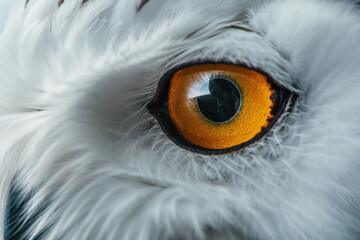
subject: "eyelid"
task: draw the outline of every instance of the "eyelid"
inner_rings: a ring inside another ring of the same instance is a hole
[[[193,152],[204,154],[222,154],[241,149],[259,140],[275,125],[278,120],[287,109],[292,100],[296,95],[284,88],[279,86],[270,76],[263,71],[247,67],[242,64],[236,64],[225,62],[205,61],[207,62],[193,62],[187,63],[177,66],[165,73],[159,82],[158,88],[152,101],[148,105],[147,107],[149,111],[157,120],[164,133],[176,144],[183,148]],[[225,149],[208,149],[192,144],[179,134],[169,115],[167,103],[168,99],[167,93],[169,89],[171,81],[175,73],[188,67],[205,64],[229,64],[229,65],[242,67],[256,72],[265,76],[272,85],[279,90],[279,104],[276,105],[276,113],[269,124],[258,134],[250,140],[236,146]]]

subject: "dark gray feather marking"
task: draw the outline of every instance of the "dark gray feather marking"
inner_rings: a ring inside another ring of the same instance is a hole
[[[136,9],[137,13],[138,12],[151,0],[142,0],[138,7]]]
[[[30,228],[47,207],[47,203],[43,204],[30,215],[28,214],[29,218],[25,219],[28,203],[38,190],[35,189],[30,192],[26,193],[23,188],[21,184],[17,181],[17,177],[15,176],[9,188],[6,198],[5,203],[4,226],[4,240],[29,240],[31,236],[29,233]],[[44,229],[41,233],[38,234],[32,239],[37,240],[45,239],[45,236],[48,229]]]
[[[64,3],[64,0],[59,0],[58,4],[60,8],[60,6]],[[29,0],[26,0],[25,4],[25,8],[27,4],[28,4]],[[83,0],[82,3],[83,4],[87,2],[89,0]]]

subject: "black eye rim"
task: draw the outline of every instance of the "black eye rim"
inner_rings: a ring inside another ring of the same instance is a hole
[[[234,63],[229,61],[215,61],[208,60],[204,61],[190,62],[176,66],[168,71],[161,77],[155,94],[153,98],[147,106],[149,112],[158,122],[162,130],[170,140],[180,147],[189,151],[206,155],[217,155],[229,153],[240,150],[254,143],[262,138],[277,122],[284,112],[290,109],[297,98],[296,94],[291,92],[287,89],[279,85],[271,76],[261,69],[250,67],[245,64],[238,62]],[[167,107],[168,95],[171,80],[176,72],[185,68],[197,65],[202,65],[204,64],[227,64],[235,66],[239,66],[258,72],[267,78],[267,80],[278,95],[278,98],[272,111],[274,116],[270,121],[267,127],[263,129],[260,133],[250,140],[241,144],[225,149],[208,149],[193,144],[184,138],[177,130],[172,121]]]

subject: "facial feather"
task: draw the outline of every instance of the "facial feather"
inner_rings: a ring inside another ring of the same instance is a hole
[[[17,234],[11,224],[24,220],[18,239],[158,239],[358,239],[360,226],[359,162],[360,142],[359,113],[360,17],[353,1],[298,0],[248,1],[227,0],[175,1],[114,1],[64,1],[60,7],[56,1],[30,0],[25,8],[23,4],[13,12],[0,39],[0,184],[1,214],[8,217],[1,223],[4,239],[12,239],[11,234]],[[169,140],[145,107],[154,96],[160,77],[170,69],[183,63],[208,60],[224,60],[263,70],[284,87],[297,94],[298,98],[270,131],[260,140],[242,150],[222,155],[203,155],[182,149]]]

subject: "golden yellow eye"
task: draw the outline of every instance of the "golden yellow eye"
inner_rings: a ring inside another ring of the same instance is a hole
[[[194,151],[208,153],[220,153],[238,149],[248,144],[260,137],[284,108],[282,103],[285,98],[282,90],[272,85],[266,76],[256,71],[238,65],[219,63],[209,63],[189,66],[173,70],[166,74],[160,83],[158,91],[154,99],[149,105],[149,110],[158,120],[163,129],[174,142],[181,146]]]

